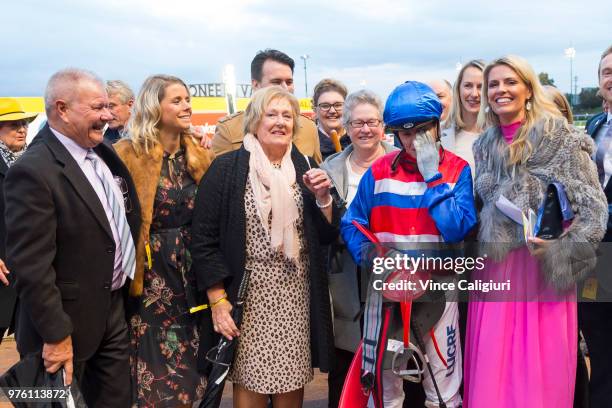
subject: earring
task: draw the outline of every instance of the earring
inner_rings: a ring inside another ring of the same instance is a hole
[[[490,107],[488,106],[486,106],[484,110],[486,112],[484,113],[489,113],[490,111]]]
[[[527,111],[530,111],[532,107],[531,102],[528,100],[526,103],[525,107]]]

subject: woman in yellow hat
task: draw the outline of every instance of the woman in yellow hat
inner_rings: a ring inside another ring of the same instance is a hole
[[[14,290],[9,284],[8,276],[9,272],[4,263],[5,255],[5,241],[4,200],[4,194],[3,185],[5,176],[8,169],[26,149],[27,126],[37,115],[37,113],[26,113],[17,99],[11,98],[0,98],[0,283],[0,343],[11,318],[16,298]]]

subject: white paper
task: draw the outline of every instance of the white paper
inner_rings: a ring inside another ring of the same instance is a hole
[[[520,225],[523,225],[523,214],[520,208],[518,207],[504,196],[505,195],[501,195],[495,204],[498,209],[505,215]]]

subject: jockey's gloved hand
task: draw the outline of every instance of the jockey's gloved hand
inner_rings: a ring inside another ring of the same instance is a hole
[[[438,169],[440,157],[439,156],[439,150],[438,145],[433,136],[433,132],[430,130],[428,131],[419,131],[416,136],[414,143],[417,157],[417,164],[419,171],[425,180],[429,180],[438,174]]]

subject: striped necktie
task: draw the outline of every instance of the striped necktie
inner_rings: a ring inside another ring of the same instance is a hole
[[[608,121],[608,128],[606,133],[599,142],[595,157],[600,183],[604,188],[605,174],[604,163],[606,154],[609,150],[612,139],[612,121]]]
[[[112,211],[113,220],[119,234],[121,253],[122,251],[122,267],[123,273],[131,279],[133,279],[135,270],[135,250],[134,243],[132,238],[124,209],[121,205],[113,189],[114,180],[109,178],[104,174],[100,160],[96,154],[90,150],[87,154],[86,158],[91,161],[95,172],[102,183],[108,203]],[[118,276],[113,275],[112,290],[117,289],[121,286],[122,278],[121,274],[117,274]]]

